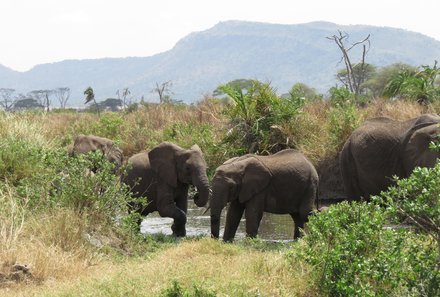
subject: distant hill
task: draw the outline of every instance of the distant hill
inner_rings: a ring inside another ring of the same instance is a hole
[[[339,50],[333,42],[325,37],[337,34],[337,29],[348,33],[352,42],[358,41],[370,34],[371,48],[367,56],[367,62],[379,66],[400,62],[418,66],[424,64],[432,65],[435,60],[440,60],[440,42],[422,34],[394,28],[359,25],[344,26],[326,22],[316,22],[293,25],[287,25],[234,21],[220,23],[205,31],[191,33],[179,41],[171,50],[149,57],[109,58],[86,60],[68,60],[55,63],[39,65],[26,72],[17,72],[0,65],[0,88],[13,88],[22,93],[37,89],[51,89],[59,87],[70,87],[72,91],[69,106],[82,106],[84,97],[83,92],[88,86],[92,86],[98,101],[115,96],[116,90],[128,87],[134,97],[139,98],[143,95],[146,101],[154,101],[158,97],[150,92],[156,84],[172,80],[173,98],[187,102],[197,101],[205,94],[211,93],[219,84],[240,78],[257,79],[271,83],[281,93],[286,92],[295,82],[302,82],[324,93],[332,86],[336,84],[335,75],[341,67]]]

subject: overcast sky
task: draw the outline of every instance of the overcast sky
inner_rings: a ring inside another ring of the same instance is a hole
[[[316,21],[328,21],[344,25],[359,24],[394,27],[422,33],[440,41],[440,0],[306,0],[302,1],[287,0],[96,0],[0,0],[0,64],[19,71],[25,71],[38,64],[55,62],[67,59],[81,59],[111,57],[148,56],[171,49],[178,40],[195,31],[207,30],[219,22],[230,20],[240,20],[287,24],[295,24]]]

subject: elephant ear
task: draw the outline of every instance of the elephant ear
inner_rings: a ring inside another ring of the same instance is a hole
[[[201,154],[202,154],[202,150],[200,148],[197,144],[194,144],[191,148],[191,150],[197,151]]]
[[[403,163],[405,170],[406,175],[409,175],[415,167],[419,166],[424,167],[433,167],[438,156],[438,153],[430,149],[429,145],[432,141],[436,140],[440,132],[440,126],[436,123],[432,124],[419,126],[412,131],[411,135],[408,136],[406,144],[403,149]]]
[[[175,156],[177,151],[178,147],[168,142],[164,142],[154,148],[148,153],[150,164],[152,169],[158,176],[161,179],[169,185],[173,187],[177,187],[177,177]]]
[[[253,197],[258,194],[265,189],[268,185],[271,179],[272,175],[267,166],[258,159],[253,157],[248,160],[243,160],[244,162],[248,162],[245,168],[240,191],[239,194],[239,202],[243,203],[249,200]]]

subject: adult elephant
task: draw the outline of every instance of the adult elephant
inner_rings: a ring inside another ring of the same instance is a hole
[[[123,153],[111,140],[106,138],[93,135],[86,135],[80,134],[75,137],[73,144],[69,146],[68,151],[69,155],[74,156],[79,154],[83,154],[91,152],[100,151],[106,159],[115,165],[115,171],[117,171],[121,166],[123,162]]]
[[[384,117],[369,119],[353,132],[344,145],[340,155],[340,164],[344,186],[348,200],[369,200],[372,195],[377,195],[393,183],[393,175],[404,178],[409,176],[415,167],[433,167],[439,154],[429,148],[430,142],[436,139],[440,132],[439,124],[440,117],[432,114],[425,114],[406,121],[398,121]]]
[[[126,173],[122,176],[122,181],[130,187],[132,192],[135,197],[146,197],[148,201],[147,206],[131,205],[132,211],[136,211],[145,216],[154,211],[158,211],[160,216],[173,218],[174,222],[172,226],[173,235],[180,237],[186,235],[186,231],[185,227],[187,219],[186,217],[189,185],[194,185],[198,192],[195,196],[194,201],[196,205],[200,207],[205,206],[208,200],[210,192],[208,178],[206,172],[207,167],[201,149],[196,145],[188,149],[184,149],[174,144],[168,142],[164,142],[147,152],[142,152],[134,155],[128,159],[127,169]]]
[[[251,154],[231,159],[218,167],[213,178],[212,187],[212,198],[210,202],[211,214],[211,235],[215,238],[219,238],[220,220],[221,210],[230,202],[227,214],[225,228],[223,236],[224,241],[232,241],[234,237],[244,211],[246,220],[246,232],[248,237],[253,237],[257,235],[260,222],[262,218],[263,212],[278,214],[290,214],[295,224],[294,229],[294,238],[300,237],[300,231],[313,209],[317,198],[318,182],[318,175],[313,165],[299,152],[291,149],[287,149],[270,156],[260,156]]]

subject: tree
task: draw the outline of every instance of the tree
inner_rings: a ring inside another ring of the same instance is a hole
[[[440,73],[440,68],[437,67],[437,60],[432,67],[424,65],[415,70],[405,69],[399,72],[392,77],[387,84],[384,91],[384,95],[388,97],[397,97],[417,100],[417,102],[423,104],[440,98],[440,88],[436,84],[437,77]]]
[[[322,99],[322,95],[318,94],[315,89],[303,83],[295,83],[291,88],[288,93],[288,94],[283,95],[283,97],[298,98],[302,98],[305,100],[320,100]]]
[[[400,63],[396,63],[390,65],[379,68],[376,72],[374,72],[370,78],[361,85],[361,88],[369,93],[373,96],[377,97],[378,96],[382,96],[384,92],[386,86],[393,76],[397,75],[400,72],[405,70],[412,71],[416,71],[416,67],[406,64]]]
[[[352,69],[352,75],[359,87],[358,92],[358,94],[365,93],[367,90],[364,85],[365,82],[373,76],[376,71],[376,67],[375,66],[371,64],[365,63],[364,65],[358,64],[354,65]],[[337,77],[341,83],[345,86],[349,85],[350,76],[349,76],[346,68],[343,69],[342,69],[337,73]]]
[[[45,90],[34,90],[30,92],[29,92],[28,96],[38,101],[40,105],[48,111],[50,110],[51,102],[50,97],[54,92],[54,90],[50,90],[49,89]]]
[[[159,101],[161,104],[164,103],[171,103],[172,101],[171,96],[173,93],[171,90],[172,85],[172,81],[167,81],[161,84],[160,84],[156,82],[156,87],[152,89],[151,93],[157,93],[159,96]]]
[[[66,87],[61,87],[56,89],[55,88],[54,93],[55,97],[58,99],[61,108],[64,109],[66,108],[67,101],[69,100],[70,96],[70,88]]]
[[[346,33],[338,30],[338,35],[334,35],[326,38],[335,42],[340,50],[342,54],[341,61],[344,61],[346,74],[345,79],[341,81],[348,90],[356,95],[360,94],[361,88],[361,83],[366,80],[365,77],[367,73],[367,65],[369,65],[365,63],[365,58],[368,51],[370,47],[369,35],[362,40],[347,46],[346,44],[349,37],[350,36]],[[353,64],[349,55],[350,51],[354,49],[357,45],[362,45],[362,56],[360,62]]]
[[[99,107],[95,99],[95,95],[93,90],[92,87],[89,86],[84,92],[84,95],[86,95],[85,102],[84,104],[88,104],[88,103],[93,101],[98,113],[99,116],[100,114]]]
[[[41,103],[37,100],[33,98],[29,98],[23,97],[22,98],[17,100],[14,104],[13,108],[12,109],[16,110],[33,109],[37,109],[44,108],[44,106],[40,104]]]
[[[7,111],[11,110],[16,100],[17,99],[12,96],[15,91],[15,89],[7,88],[0,88],[0,104],[3,108],[6,112]]]
[[[250,79],[236,79],[231,81],[225,84],[225,85],[233,89],[238,89],[247,91],[251,89],[257,81]],[[213,92],[213,96],[218,96],[225,95],[225,92],[222,90],[223,86],[221,87],[217,87]]]
[[[127,98],[131,93],[129,89],[130,88],[125,88],[120,91],[121,90],[117,90],[116,94],[118,95],[118,100],[119,98],[122,102],[122,108],[124,109],[132,102],[127,102]]]

